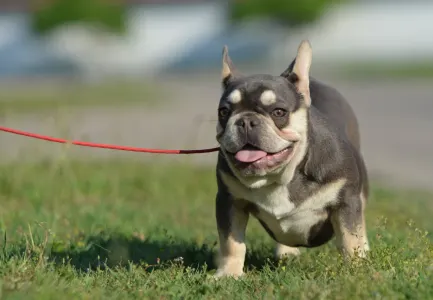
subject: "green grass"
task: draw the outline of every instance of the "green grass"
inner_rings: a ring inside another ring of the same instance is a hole
[[[427,61],[423,62],[373,62],[346,64],[340,71],[346,78],[381,78],[404,79],[420,79],[433,78],[433,61]]]
[[[124,105],[145,104],[149,107],[161,103],[160,99],[167,96],[154,86],[142,82],[130,81],[106,81],[102,83],[97,83],[87,84],[75,82],[51,83],[40,84],[24,83],[13,84],[0,88],[0,112],[5,113],[17,113],[38,111],[50,109],[75,107],[102,106],[115,106]]]
[[[433,227],[433,203],[430,194],[411,191],[397,192],[375,187],[368,205],[367,221],[372,252],[368,260],[345,264],[331,244],[316,249],[304,250],[300,257],[284,262],[271,260],[273,243],[256,221],[252,220],[248,226],[246,276],[240,280],[226,279],[215,282],[209,277],[214,271],[213,254],[216,249],[217,235],[214,216],[215,212],[214,199],[216,189],[213,169],[158,163],[149,164],[121,161],[99,162],[61,162],[30,164],[12,164],[0,166],[1,231],[0,254],[0,291],[3,299],[61,299],[101,299],[204,299],[433,299],[433,248],[431,231]]]

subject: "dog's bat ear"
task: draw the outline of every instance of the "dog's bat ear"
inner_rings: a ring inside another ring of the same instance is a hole
[[[311,102],[309,86],[309,73],[311,65],[312,59],[312,48],[308,40],[303,40],[298,48],[297,56],[296,57],[289,66],[287,70],[280,75],[286,78],[295,85],[299,93],[303,95],[305,103],[308,107],[311,105]]]
[[[296,58],[293,59],[293,60],[287,68],[280,76],[287,78],[288,78],[293,71],[294,66],[296,62]]]
[[[235,69],[231,60],[229,56],[228,49],[229,48],[225,45],[223,48],[222,55],[222,69],[221,78],[223,87],[225,88],[228,86],[229,82],[235,78]]]

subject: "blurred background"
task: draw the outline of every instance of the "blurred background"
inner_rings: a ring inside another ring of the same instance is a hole
[[[231,58],[242,73],[281,73],[293,59],[300,41],[307,38],[313,46],[312,76],[336,87],[346,96],[358,115],[362,134],[362,150],[372,177],[385,183],[430,189],[433,182],[433,121],[431,117],[433,112],[433,2],[429,0],[311,0],[307,1],[285,0],[240,0],[234,1],[186,0],[0,0],[0,125],[39,133],[96,142],[121,144],[142,147],[177,148],[205,148],[215,146],[216,109],[220,93],[220,67],[222,46],[228,45]],[[69,155],[82,159],[113,158],[156,159],[152,154],[134,154],[75,147],[66,151],[63,146],[0,133],[1,162],[44,158],[57,159]],[[188,157],[163,157],[188,162],[212,164],[217,156],[213,153]]]

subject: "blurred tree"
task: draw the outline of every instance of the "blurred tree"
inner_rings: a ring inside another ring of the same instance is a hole
[[[234,21],[245,20],[243,19],[258,17],[270,17],[290,26],[297,26],[312,22],[318,19],[324,12],[327,7],[331,4],[338,4],[347,0],[233,0],[231,6],[231,14]]]
[[[99,0],[50,0],[46,1],[40,1],[38,7],[35,9],[32,21],[34,30],[39,33],[44,34],[49,32],[59,26],[70,23],[83,23],[92,24],[103,27],[111,32],[122,33],[125,29],[125,8],[121,1]]]

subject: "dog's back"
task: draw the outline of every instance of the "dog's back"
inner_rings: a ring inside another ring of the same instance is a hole
[[[310,94],[312,101],[312,107],[314,107],[330,122],[334,124],[336,129],[339,130],[342,135],[345,135],[356,151],[360,154],[360,135],[358,121],[352,108],[345,98],[334,88],[310,77]],[[364,195],[367,199],[369,194],[368,172],[361,156],[361,155],[357,155],[358,165],[362,178]]]
[[[360,148],[360,137],[358,121],[352,108],[342,95],[335,89],[314,79],[310,78],[310,92],[313,106],[319,110],[330,122],[334,123],[336,127],[344,132],[351,143],[359,152]]]
[[[310,95],[312,103],[312,107],[316,108],[329,122],[333,124],[338,131],[348,139],[358,154],[361,152],[360,146],[361,142],[358,120],[351,106],[338,90],[310,76]],[[368,172],[360,154],[357,157],[363,183],[363,189],[365,197],[368,198],[369,193]],[[294,59],[288,68],[286,72],[292,72],[296,61],[296,59]]]

